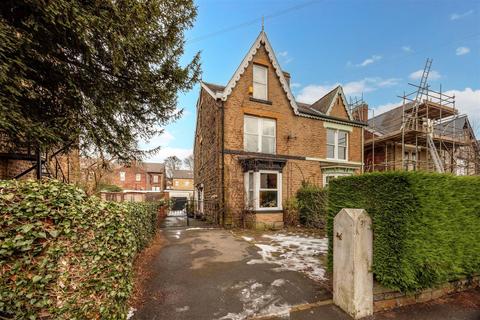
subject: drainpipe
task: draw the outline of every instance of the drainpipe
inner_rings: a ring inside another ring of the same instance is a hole
[[[224,160],[225,149],[224,142],[224,132],[225,134],[224,125],[224,115],[225,117],[224,108],[224,102],[225,101],[221,100],[221,141],[222,147],[221,145],[222,151],[222,161],[221,159],[222,165],[222,226],[225,227],[225,191],[225,179]]]

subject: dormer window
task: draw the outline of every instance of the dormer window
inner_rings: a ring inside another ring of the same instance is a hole
[[[263,100],[268,100],[267,84],[268,82],[268,68],[264,66],[253,64],[253,98]]]

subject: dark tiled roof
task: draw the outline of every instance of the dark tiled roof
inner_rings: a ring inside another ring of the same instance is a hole
[[[223,91],[225,88],[226,87],[221,85],[209,83],[205,82],[203,82],[209,89],[216,93],[217,92],[223,92]]]
[[[148,172],[155,172],[159,173],[164,172],[165,169],[164,164],[160,163],[151,163],[143,162],[141,165],[147,173]]]
[[[330,105],[335,98],[338,90],[339,86],[337,86],[318,100],[309,107],[324,114],[326,114]]]
[[[381,134],[387,134],[401,129],[402,121],[402,106],[397,107],[372,118],[368,119],[368,126]],[[405,106],[405,110],[412,108],[413,103],[406,103]]]
[[[193,171],[191,170],[174,170],[172,173],[172,178],[175,179],[193,179]]]

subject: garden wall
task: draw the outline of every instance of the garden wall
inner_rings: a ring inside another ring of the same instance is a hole
[[[72,185],[68,185],[55,181],[0,181],[0,318],[13,319],[125,319],[127,312],[127,300],[132,289],[132,266],[136,253],[146,246],[155,233],[158,213],[158,206],[154,203],[121,203],[107,202],[95,197],[87,197],[83,191]]]
[[[364,208],[372,218],[374,238],[373,270],[375,279],[387,288],[408,292],[424,289],[480,273],[480,177],[458,177],[444,174],[396,172],[376,173],[340,178],[330,182],[329,187],[327,224],[329,240],[329,267],[332,268],[333,218],[343,208]]]

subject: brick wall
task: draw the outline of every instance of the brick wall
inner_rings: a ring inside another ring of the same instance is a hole
[[[193,181],[193,179],[185,179],[173,178],[172,181],[172,189],[177,190],[194,190]]]
[[[112,184],[116,185],[120,187],[125,190],[152,190],[152,187],[159,187],[162,192],[165,188],[165,178],[164,173],[159,173],[147,172],[140,166],[131,165],[133,166],[127,167],[125,166],[114,169],[109,178]],[[120,172],[125,172],[125,181],[120,181]],[[154,175],[158,176],[158,183],[154,183]],[[136,181],[136,175],[140,173],[140,181]]]

